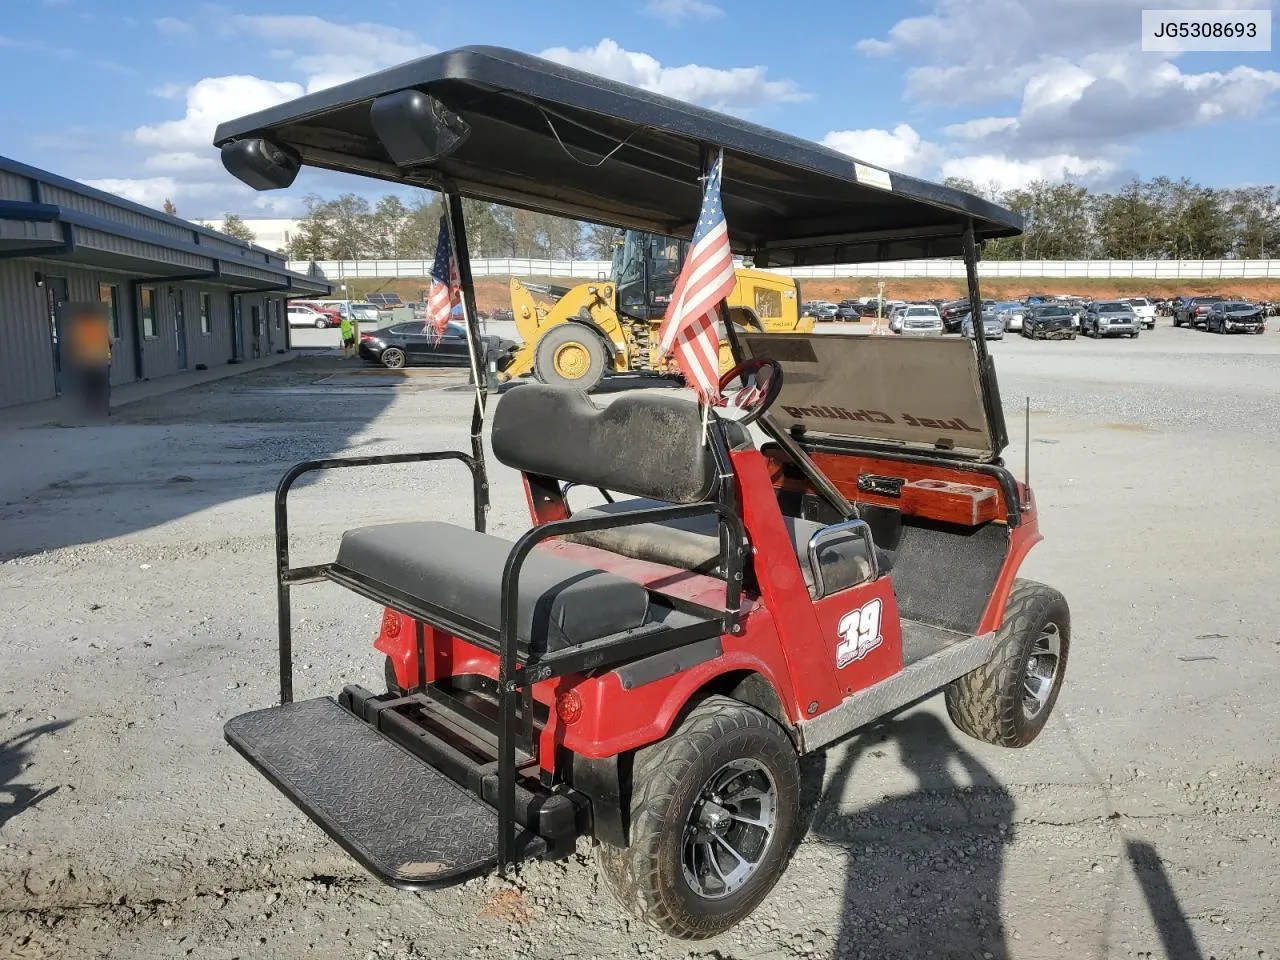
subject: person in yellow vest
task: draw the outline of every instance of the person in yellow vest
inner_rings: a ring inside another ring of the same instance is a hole
[[[349,309],[342,314],[340,325],[340,331],[342,343],[342,354],[344,359],[355,356],[355,347],[356,341],[354,329],[354,322]]]
[[[87,412],[105,417],[110,415],[110,380],[111,342],[108,317],[105,306],[101,304],[67,304],[68,338],[72,371]]]

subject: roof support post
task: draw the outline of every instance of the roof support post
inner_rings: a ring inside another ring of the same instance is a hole
[[[482,437],[482,430],[487,402],[488,386],[488,375],[484,344],[480,339],[466,232],[461,197],[453,187],[442,190],[442,198],[446,213],[446,224],[452,249],[458,265],[471,374],[476,390],[470,434],[472,453],[479,468],[475,517],[476,530],[484,532],[489,504],[489,489]]]
[[[963,248],[969,298],[971,310],[971,326],[979,360],[984,364],[988,356],[988,350],[982,320],[982,303],[980,291],[977,264],[977,251],[972,217],[966,218],[963,235]]]
[[[977,249],[975,239],[973,218],[966,218],[963,236],[963,247],[971,314],[974,347],[978,361],[982,398],[992,432],[992,441],[997,451],[1008,444],[1008,433],[992,357],[989,352],[982,320],[982,306],[977,267]]]

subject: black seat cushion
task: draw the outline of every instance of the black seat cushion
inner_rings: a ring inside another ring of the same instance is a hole
[[[719,564],[720,547],[717,518],[713,515],[656,523],[644,523],[631,526],[576,534],[565,538],[590,545],[629,557],[705,573],[714,572]],[[824,548],[820,558],[824,582],[828,593],[865,581],[870,573],[865,557],[855,541],[838,541]],[[813,588],[813,576],[808,553],[808,544],[813,535],[827,525],[818,522],[784,515],[783,519],[807,585]],[[636,498],[583,509],[574,513],[575,517],[607,516],[670,505],[659,501]],[[877,559],[881,573],[890,570],[891,558],[877,547]]]
[[[344,534],[336,561],[338,565],[403,594],[443,608],[496,630],[500,624],[503,570],[512,542],[443,522],[402,522],[353,529]],[[535,548],[522,565],[519,583],[516,632],[521,650],[538,655],[642,626],[648,614],[648,591],[640,584]]]

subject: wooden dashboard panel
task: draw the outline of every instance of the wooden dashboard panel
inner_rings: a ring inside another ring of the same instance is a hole
[[[843,496],[852,501],[900,510],[904,515],[970,526],[1007,518],[1000,484],[994,477],[938,464],[922,464],[848,454],[813,452],[810,457]],[[784,460],[781,450],[766,450],[774,486],[799,493],[812,492],[808,481]],[[868,488],[868,481],[882,489],[897,489],[897,495]]]

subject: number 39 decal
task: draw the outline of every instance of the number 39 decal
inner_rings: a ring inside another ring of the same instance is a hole
[[[840,640],[836,648],[836,668],[842,668],[853,662],[861,659],[882,644],[881,626],[882,600],[876,599],[844,615],[838,623],[837,630]]]

